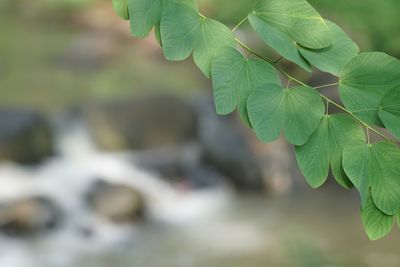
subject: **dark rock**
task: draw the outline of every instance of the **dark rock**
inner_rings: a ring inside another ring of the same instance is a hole
[[[212,166],[204,166],[201,161],[201,152],[198,145],[187,145],[182,147],[172,148],[168,148],[143,152],[137,154],[137,158],[135,164],[146,170],[157,173],[157,174],[171,183],[178,185],[186,185],[193,189],[203,189],[212,188],[223,183],[227,179]]]
[[[255,140],[257,149],[257,154],[263,170],[264,181],[269,194],[272,195],[282,195],[290,193],[293,189],[297,189],[297,184],[299,180],[299,172],[295,158],[293,146],[288,144],[284,137],[281,137],[277,140],[268,144],[262,144],[260,140]],[[304,178],[300,183],[300,184],[304,183]]]
[[[19,200],[8,203],[4,203],[0,204],[0,231],[8,235],[17,236],[34,235],[49,230],[54,229],[59,223],[61,215],[61,211],[55,203],[46,198],[40,197],[33,197]]]
[[[0,160],[9,160],[25,164],[39,163],[43,159],[53,154],[53,139],[49,125],[42,115],[36,112],[15,110],[0,110]]]
[[[131,223],[143,218],[145,209],[144,204],[144,199],[140,193],[132,187],[126,185],[116,184],[112,184],[102,180],[97,180],[86,197],[89,207],[99,216],[114,223]]]
[[[137,150],[143,150],[168,146],[179,146],[195,138],[197,125],[197,119],[195,111],[183,100],[177,97],[170,95],[161,95],[160,94],[140,97],[133,100],[110,104],[96,105],[92,105],[86,109],[86,116],[88,120],[91,132],[96,142],[100,148],[107,150],[124,150],[128,149]]]
[[[234,116],[216,116],[214,106],[210,98],[204,96],[203,100],[197,100],[198,113],[200,114],[199,133],[199,138],[202,146],[205,163],[209,164],[217,169],[231,180],[238,190],[243,190],[260,191],[264,190],[263,173],[256,155],[249,144],[247,136]]]

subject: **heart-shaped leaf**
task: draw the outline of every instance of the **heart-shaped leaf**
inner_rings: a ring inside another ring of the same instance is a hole
[[[381,142],[369,145],[362,142],[354,142],[353,144],[345,147],[343,153],[343,166],[346,173],[355,186],[360,192],[362,200],[363,206],[366,204],[369,188],[371,188],[372,197],[375,204],[381,211],[388,215],[393,215],[397,214],[400,208],[400,150],[395,144],[387,142]]]
[[[284,89],[275,84],[266,84],[252,91],[247,103],[247,107],[251,124],[259,138],[266,142],[270,142],[278,138],[282,130],[289,143],[296,145],[303,145],[318,126],[322,117],[324,116],[325,108],[320,95],[314,90],[310,88],[301,86],[288,89]]]
[[[210,77],[211,67],[211,60],[216,50],[226,46],[235,47],[236,43],[234,37],[231,32],[226,26],[219,22],[211,19],[202,17],[196,10],[187,5],[175,4],[169,7],[164,13],[162,17],[161,28],[161,32],[164,54],[167,59],[176,61],[186,59],[193,52],[194,61],[207,77]]]
[[[380,107],[379,111],[379,115],[385,126],[388,129],[398,138],[400,138],[400,85],[387,92],[383,98]]]
[[[253,14],[270,25],[288,36],[293,41],[305,47],[313,49],[320,49],[332,45],[333,41],[333,37],[328,26],[326,24],[324,20],[312,6],[306,0],[259,0],[256,5]]]
[[[195,0],[124,0],[128,2],[128,8],[130,16],[131,30],[134,36],[140,37],[144,37],[148,36],[150,32],[155,26],[159,27],[160,22],[163,11],[171,5],[175,3],[185,4],[197,10],[197,6]]]
[[[299,51],[304,58],[313,65],[322,71],[330,73],[334,75],[339,76],[340,73],[345,64],[348,62],[359,53],[359,49],[357,45],[341,28],[331,21],[325,20],[331,31],[334,37],[334,41],[332,45],[326,48],[317,50],[309,49],[302,46],[298,46]]]
[[[250,23],[257,34],[262,38],[264,42],[270,46],[286,59],[295,63],[306,71],[311,72],[312,70],[310,63],[301,55],[298,49],[296,42],[290,39],[288,35],[275,28],[254,14],[250,14],[248,17]]]
[[[362,53],[355,57],[346,64],[341,72],[339,86],[340,95],[346,107],[356,115],[368,123],[375,124],[379,126],[383,126],[382,122],[378,114],[378,110],[381,104],[382,97],[391,89],[395,87],[400,87],[400,62],[399,60],[384,53],[375,52],[369,53]]]
[[[112,0],[112,4],[114,9],[117,14],[117,15],[126,20],[130,19],[129,18],[128,5],[127,1],[129,0]]]
[[[301,146],[297,146],[295,150],[298,163],[303,174],[310,185],[314,188],[321,186],[327,180],[329,169],[330,165],[334,175],[339,184],[348,189],[353,185],[343,171],[342,162],[342,152],[344,147],[355,141],[365,141],[365,136],[363,131],[359,126],[357,122],[349,116],[344,114],[338,114],[336,115],[327,115],[323,117],[318,127],[306,143]]]
[[[222,115],[231,113],[237,106],[242,119],[246,122],[249,123],[248,115],[246,106],[248,97],[253,89],[267,83],[280,84],[276,70],[268,63],[262,60],[254,58],[244,58],[242,54],[232,47],[224,47],[219,49],[212,61],[212,76],[214,91],[214,96],[217,113]]]
[[[393,227],[394,223],[394,217],[389,215],[385,214],[376,207],[373,201],[371,194],[369,194],[366,205],[362,210],[362,219],[366,232],[368,236],[371,240],[377,240],[382,238],[389,234]]]

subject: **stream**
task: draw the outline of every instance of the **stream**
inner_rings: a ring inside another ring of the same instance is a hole
[[[57,132],[58,155],[37,167],[24,167],[5,163],[0,166],[0,199],[38,194],[46,196],[58,203],[65,213],[61,227],[37,236],[20,238],[0,236],[0,267],[203,267],[269,267],[400,267],[400,243],[397,229],[386,239],[376,242],[367,241],[359,216],[358,197],[354,192],[350,194],[339,188],[325,188],[318,190],[305,189],[304,192],[276,197],[268,197],[257,195],[237,195],[227,186],[222,185],[209,189],[185,191],[178,190],[155,175],[142,170],[135,165],[135,152],[105,153],[98,151],[92,143],[85,127],[80,121],[76,121]],[[97,176],[111,182],[116,182],[134,186],[144,192],[148,200],[149,217],[146,221],[133,224],[112,224],[97,217],[83,204],[82,197]]]

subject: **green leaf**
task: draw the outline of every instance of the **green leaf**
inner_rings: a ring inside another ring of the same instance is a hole
[[[129,0],[112,0],[112,4],[114,9],[117,14],[117,15],[126,20],[130,19],[129,18],[128,6],[127,1]]]
[[[157,41],[160,45],[161,46],[162,46],[161,31],[161,25],[159,24],[157,24],[154,29],[155,37]]]
[[[400,85],[387,92],[381,101],[381,105],[379,111],[379,115],[385,126],[398,138],[400,138]]]
[[[260,18],[271,26],[286,34],[292,41],[312,49],[320,49],[332,45],[333,41],[333,37],[328,26],[326,24],[324,20],[312,6],[306,0],[260,0],[256,5],[253,14]]]
[[[334,153],[332,158],[331,161],[331,170],[334,177],[338,184],[347,189],[353,188],[354,186],[353,184],[346,174],[343,168],[342,159],[342,153]]]
[[[376,206],[384,213],[390,215],[394,215],[399,211],[400,207],[400,150],[395,144],[387,142],[381,142],[369,145],[361,142],[357,142],[344,148],[343,155],[343,165],[345,172],[360,192],[362,199],[363,207],[366,203],[369,185],[371,188],[372,197]]]
[[[351,185],[347,177],[343,172],[341,161],[343,148],[355,141],[362,141],[366,139],[363,131],[355,121],[350,116],[343,114],[338,114],[336,115],[325,115],[321,121],[319,126],[309,139],[304,145],[295,147],[296,156],[300,169],[311,187],[316,188],[322,185],[327,179],[329,170],[329,166],[331,166],[338,183],[347,188]]]
[[[262,38],[264,42],[270,46],[286,59],[295,63],[307,71],[311,73],[312,69],[310,63],[306,60],[302,56],[299,51],[296,43],[292,40],[284,33],[275,28],[254,14],[250,14],[248,17],[250,23],[257,34]]]
[[[359,53],[359,49],[357,45],[341,28],[331,21],[325,20],[331,31],[334,37],[334,41],[332,46],[322,49],[318,50],[314,50],[299,46],[299,50],[302,56],[307,59],[310,63],[322,71],[330,73],[334,75],[339,76],[340,72],[346,63],[348,62]]]
[[[210,77],[211,67],[211,61],[214,54],[217,49],[227,46],[232,47],[236,46],[235,40],[229,28],[217,21],[207,18],[201,17],[196,10],[186,5],[178,4],[170,6],[164,13],[162,17],[161,28],[161,32],[164,54],[168,60],[178,61],[186,59],[193,52],[194,61],[207,77]]]
[[[368,237],[372,240],[377,240],[382,238],[389,234],[393,227],[394,221],[394,217],[385,214],[376,207],[370,194],[369,194],[366,205],[363,209],[361,214],[363,223]]]
[[[396,216],[397,220],[397,224],[400,229],[400,211]]]
[[[301,86],[288,89],[283,89],[279,86],[275,84],[265,84],[252,91],[247,103],[247,107],[251,123],[258,137],[265,142],[270,142],[278,138],[282,130],[289,143],[296,145],[303,145],[318,126],[325,112],[325,108],[319,93],[310,88]]]
[[[230,113],[237,107],[238,107],[241,117],[245,122],[249,123],[247,108],[247,100],[253,88],[256,88],[267,83],[280,84],[277,73],[272,65],[262,60],[254,58],[244,58],[242,54],[232,47],[224,47],[219,49],[212,61],[212,76],[214,91],[214,96],[217,113],[223,115]]]
[[[378,114],[378,111],[382,97],[392,88],[400,86],[400,62],[399,60],[384,53],[376,52],[370,53],[362,53],[355,57],[345,65],[341,73],[339,85],[340,96],[347,108],[362,119],[368,123],[375,124],[379,126],[383,126]]]
[[[125,2],[128,1],[128,8],[130,16],[131,30],[134,36],[141,37],[147,37],[152,29],[160,23],[161,17],[164,10],[171,5],[175,3],[179,3],[187,5],[197,10],[197,6],[195,0],[125,0]]]
[[[370,159],[369,148],[365,142],[355,142],[354,144],[344,147],[343,152],[343,158],[342,160],[343,164],[343,168],[346,174],[357,189],[360,193],[361,201],[363,208],[367,203],[370,183],[369,164],[369,157]]]

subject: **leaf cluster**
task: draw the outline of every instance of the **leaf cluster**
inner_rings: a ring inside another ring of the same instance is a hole
[[[153,29],[167,59],[175,61],[183,60],[192,55],[196,64],[205,75],[212,79],[217,114],[226,115],[237,109],[241,118],[264,143],[274,141],[283,133],[288,142],[294,146],[298,164],[308,183],[314,188],[320,187],[327,180],[330,169],[338,183],[348,189],[355,187],[360,193],[363,223],[370,239],[379,239],[389,233],[400,213],[400,151],[397,141],[387,138],[380,128],[387,128],[396,138],[400,138],[400,60],[381,52],[367,52],[361,53],[356,43],[335,23],[325,19],[305,0],[259,0],[247,17],[232,31],[220,22],[204,16],[200,12],[194,0],[113,0],[113,5],[118,15],[130,21],[133,36],[146,37]],[[279,67],[278,63],[262,57],[234,35],[234,30],[247,21],[265,43],[287,60],[310,72],[315,68],[338,77],[337,85],[343,106],[317,91],[328,84],[313,88],[293,77]],[[370,134],[376,134],[384,140],[373,144],[370,139]],[[332,114],[329,109],[330,104],[336,106],[342,112]],[[282,86],[281,77],[288,79],[288,85]],[[297,86],[289,87],[290,82],[296,82]]]

